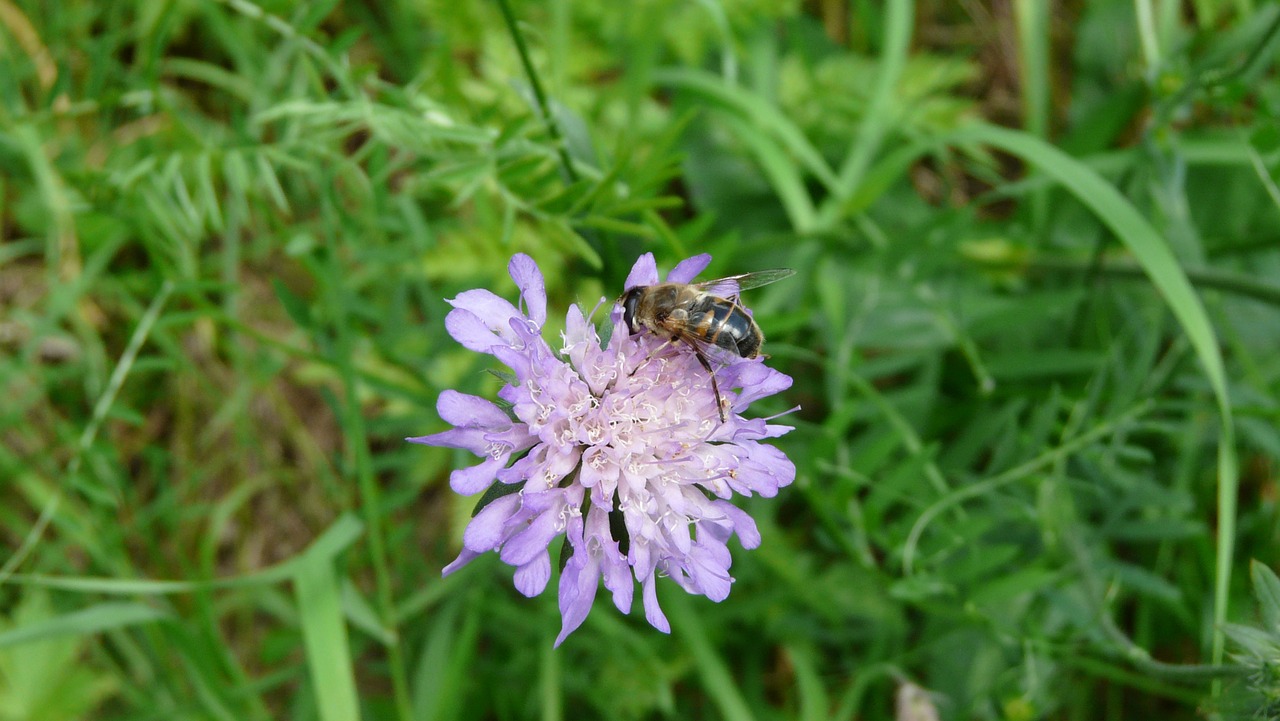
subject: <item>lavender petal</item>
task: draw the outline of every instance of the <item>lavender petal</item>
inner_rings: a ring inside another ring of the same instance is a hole
[[[577,542],[574,546],[574,553],[566,564],[560,580],[559,589],[559,606],[562,617],[562,629],[555,642],[557,648],[564,639],[584,622],[593,604],[600,578],[597,560],[588,553],[586,545],[582,540],[581,518],[575,520]]]
[[[540,328],[546,321],[546,296],[545,281],[535,261],[528,254],[519,253],[512,257],[508,267],[509,273],[519,289],[528,312],[528,317]]]
[[[521,594],[530,598],[541,594],[549,581],[551,574],[550,554],[545,551],[529,562],[518,567],[514,575],[514,585]]]
[[[490,486],[497,478],[497,472],[505,466],[507,460],[505,456],[498,458],[487,457],[482,463],[475,466],[454,470],[450,476],[450,488],[460,495],[469,496],[481,492]]]
[[[677,264],[667,275],[667,282],[678,283],[689,283],[709,265],[712,259],[711,255],[704,253],[686,259]]]
[[[442,577],[447,577],[464,566],[471,561],[484,554],[478,553],[464,547],[456,559],[442,569]]]
[[[653,627],[664,633],[671,633],[670,625],[659,605],[656,592],[655,576],[651,573],[643,583],[643,602],[646,618]]]
[[[646,253],[639,257],[630,272],[623,286],[625,290],[640,286],[654,285],[659,282],[656,262],[652,253]]]
[[[500,555],[501,560],[509,565],[520,566],[529,562],[539,554],[546,552],[551,540],[559,533],[555,527],[559,514],[552,509],[538,515],[526,528],[513,535],[503,546]]]
[[[713,507],[723,513],[728,519],[737,535],[742,546],[747,549],[752,549],[760,546],[761,538],[757,525],[752,517],[746,512],[730,502],[722,500],[717,500],[712,502]]]
[[[477,428],[459,428],[424,436],[407,438],[407,442],[443,447],[465,449],[479,456],[485,455],[489,443],[485,438],[485,430]]]
[[[454,308],[446,317],[445,322],[446,329],[457,342],[470,350],[482,353],[489,353],[491,348],[506,344],[505,340],[491,329],[478,315],[467,309]]]
[[[502,543],[507,520],[519,509],[521,500],[520,494],[510,494],[496,499],[483,508],[471,521],[464,531],[463,540],[464,547],[477,553],[482,553],[497,548]]]
[[[466,310],[483,319],[490,328],[496,332],[502,332],[511,318],[522,316],[517,308],[508,301],[486,289],[475,289],[462,292],[455,298],[447,301],[456,309]]]
[[[727,549],[716,544],[700,544],[688,557],[688,572],[697,590],[712,601],[719,602],[728,597],[733,581],[727,570],[730,559]]]
[[[437,411],[441,419],[459,428],[487,428],[496,429],[508,427],[512,423],[507,415],[495,404],[485,399],[453,390],[445,390],[440,394],[437,404]]]

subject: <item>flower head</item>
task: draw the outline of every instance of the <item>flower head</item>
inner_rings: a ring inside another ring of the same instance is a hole
[[[595,327],[576,305],[570,307],[558,353],[540,335],[546,319],[545,282],[532,258],[518,253],[508,268],[521,293],[522,310],[487,290],[470,290],[449,301],[454,307],[445,320],[448,331],[464,347],[494,356],[512,370],[516,379],[498,392],[506,408],[482,398],[446,389],[438,400],[438,413],[455,428],[438,434],[406,439],[412,442],[467,449],[483,459],[479,464],[452,472],[450,486],[463,496],[490,490],[464,533],[462,554],[444,569],[445,576],[489,550],[516,568],[514,584],[526,597],[542,593],[551,577],[550,543],[559,536],[567,538],[559,583],[559,602],[563,623],[557,645],[586,619],[602,580],[619,611],[629,613],[636,581],[640,582],[647,621],[665,633],[671,630],[657,600],[655,582],[660,575],[668,576],[687,591],[721,601],[730,591],[728,538],[735,532],[745,549],[759,545],[760,537],[752,517],[729,501],[736,495],[772,496],[795,478],[795,466],[781,451],[759,441],[785,433],[792,428],[738,415],[755,400],[789,388],[791,378],[764,365],[762,359],[734,359],[715,371],[729,411],[722,423],[710,375],[689,348],[645,332],[630,335],[619,306],[607,318],[613,330],[603,348]],[[625,287],[659,283],[654,257],[648,253],[636,261]],[[666,280],[688,284],[711,261],[706,254],[680,262]]]

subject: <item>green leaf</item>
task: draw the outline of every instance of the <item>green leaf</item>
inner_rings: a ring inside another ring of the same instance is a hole
[[[320,717],[324,721],[352,721],[360,718],[354,674],[354,664],[351,657],[342,605],[340,584],[334,571],[334,559],[330,554],[308,551],[295,569],[294,586],[308,669]]]
[[[103,666],[85,663],[85,651],[91,634],[151,621],[150,614],[159,612],[141,604],[107,603],[59,616],[53,614],[47,593],[35,591],[23,594],[10,619],[0,618],[0,655],[0,718],[27,721],[54,721],[96,717],[92,710],[116,691],[117,683],[103,672]]]
[[[729,114],[725,120],[738,136],[752,151],[786,211],[792,227],[798,233],[808,232],[813,228],[815,213],[812,201],[797,167],[774,139],[747,120]]]
[[[1280,634],[1280,579],[1274,571],[1265,564],[1254,559],[1251,563],[1251,573],[1255,596],[1259,602],[1264,628],[1272,634]]]
[[[356,586],[348,579],[342,579],[342,602],[345,616],[350,620],[353,625],[362,630],[385,645],[389,646],[397,642],[396,635],[384,625],[373,607]]]
[[[314,321],[309,305],[301,298],[295,294],[278,278],[272,278],[271,283],[274,291],[290,318],[301,328],[310,329],[314,327]]]

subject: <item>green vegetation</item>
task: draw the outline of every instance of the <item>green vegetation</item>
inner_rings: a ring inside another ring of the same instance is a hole
[[[1280,76],[1280,5],[1242,0],[965,3],[638,0],[634,2],[123,2],[0,0],[0,628],[0,721],[51,719],[890,719],[903,684],[946,719],[1280,718],[1280,510]],[[749,296],[775,366],[797,379],[790,391],[757,404],[766,416],[800,405],[779,445],[798,465],[798,480],[777,498],[747,502],[765,540],[734,558],[734,592],[719,605],[660,583],[670,637],[598,600],[590,619],[556,651],[556,591],[528,600],[512,589],[510,568],[489,556],[442,580],[475,500],[453,496],[446,477],[470,456],[402,441],[444,429],[434,402],[446,387],[490,397],[501,383],[444,332],[445,298],[478,286],[516,297],[505,267],[513,252],[529,252],[547,275],[552,326],[570,304],[616,297],[635,256],[650,250],[664,268],[695,252],[714,254],[709,276],[788,266],[798,275]]]

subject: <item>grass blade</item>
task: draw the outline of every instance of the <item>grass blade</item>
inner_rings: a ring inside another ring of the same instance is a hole
[[[76,611],[15,628],[0,634],[0,648],[8,647],[60,636],[79,636],[107,631],[169,618],[170,614],[142,603],[130,602],[105,602]]]
[[[776,108],[754,93],[731,85],[717,77],[704,71],[687,68],[667,68],[654,71],[654,82],[686,91],[743,120],[757,125],[764,131],[776,137],[781,146],[791,153],[804,167],[830,189],[836,189],[839,184],[835,175],[821,155],[799,128]]]
[[[308,666],[321,721],[349,721],[360,718],[354,675],[354,671],[342,609],[340,584],[334,571],[334,558],[328,554],[309,552],[302,557],[294,576],[295,593],[299,609],[299,620],[302,628]]]
[[[746,700],[733,680],[733,676],[725,659],[719,655],[701,625],[686,595],[678,591],[664,595],[662,603],[671,621],[673,631],[683,640],[701,675],[706,692],[720,709],[721,717],[729,721],[751,721],[755,718]]]

